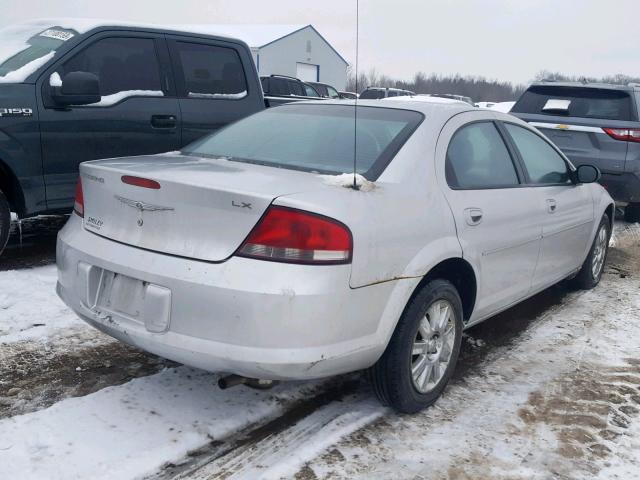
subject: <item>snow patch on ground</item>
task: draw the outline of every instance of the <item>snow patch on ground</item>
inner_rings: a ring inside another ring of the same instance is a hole
[[[300,384],[292,382],[262,392],[240,387],[222,391],[216,385],[217,375],[184,367],[165,370],[158,374],[134,380],[118,387],[110,387],[85,397],[66,399],[45,410],[0,421],[0,478],[18,478],[25,480],[86,478],[99,479],[139,478],[154,473],[167,462],[178,462],[192,450],[242,429],[254,423],[279,414],[293,401],[313,394],[312,390],[317,384],[307,383],[301,388]]]
[[[0,276],[0,345],[29,340],[44,340],[57,334],[67,329],[89,329],[57,296],[55,289],[57,278],[57,271],[55,265],[36,268],[2,272]]]
[[[375,183],[368,180],[363,176],[359,174],[348,173],[344,173],[339,175],[320,175],[326,185],[337,186],[347,188],[352,188],[354,184],[354,175],[356,185],[360,191],[367,192],[374,190],[376,187]]]

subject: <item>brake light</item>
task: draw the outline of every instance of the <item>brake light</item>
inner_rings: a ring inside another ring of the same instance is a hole
[[[352,236],[348,227],[336,220],[320,215],[285,207],[271,206],[249,235],[237,252],[237,256],[290,263],[315,264],[342,264],[351,262],[352,252]]]
[[[82,183],[80,177],[76,185],[75,195],[74,208],[74,212],[82,218],[84,218],[84,203]]]
[[[126,184],[127,184],[144,188],[155,189],[160,189],[161,187],[159,183],[153,180],[145,178],[133,176],[126,175],[121,177],[121,181]]]
[[[602,128],[608,135],[617,140],[624,141],[640,143],[640,129],[609,128]]]

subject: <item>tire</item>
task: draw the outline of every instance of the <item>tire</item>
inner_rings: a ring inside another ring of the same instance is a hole
[[[9,236],[11,224],[11,220],[10,209],[9,205],[4,194],[0,190],[0,255],[1,255],[7,243]]]
[[[634,203],[628,204],[625,208],[625,215],[624,217],[626,222],[633,223],[640,223],[640,203]]]
[[[463,313],[461,299],[455,287],[447,280],[437,279],[429,282],[414,296],[407,306],[383,355],[369,371],[374,391],[381,402],[401,413],[415,413],[435,403],[444,390],[454,371],[460,351],[463,326]],[[412,370],[423,373],[415,379]],[[439,317],[445,320],[440,326],[436,325]],[[448,362],[443,361],[448,352]],[[414,348],[421,352],[416,354]]]
[[[596,287],[601,279],[608,252],[610,236],[611,236],[611,224],[608,214],[604,214],[600,223],[593,242],[586,259],[579,272],[574,279],[575,285],[579,288],[587,290]]]

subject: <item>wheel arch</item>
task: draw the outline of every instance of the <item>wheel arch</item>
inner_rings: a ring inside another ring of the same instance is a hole
[[[9,166],[0,157],[0,189],[6,197],[12,211],[16,212],[20,215],[24,215],[25,207],[24,195],[20,184],[17,178]]]

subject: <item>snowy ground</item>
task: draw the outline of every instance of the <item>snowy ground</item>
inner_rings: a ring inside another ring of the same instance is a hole
[[[618,224],[607,271],[599,288],[588,292],[574,292],[560,285],[468,331],[456,377],[436,406],[416,416],[398,416],[376,402],[363,375],[356,374],[310,383],[286,383],[264,393],[240,387],[221,392],[215,385],[218,376],[174,364],[118,343],[79,322],[56,297],[53,236],[27,237],[22,246],[13,238],[7,257],[0,260],[0,478],[33,479],[167,479],[270,478],[323,479],[327,478],[406,479],[640,479],[640,228]],[[52,220],[31,227],[54,232],[62,222]]]

